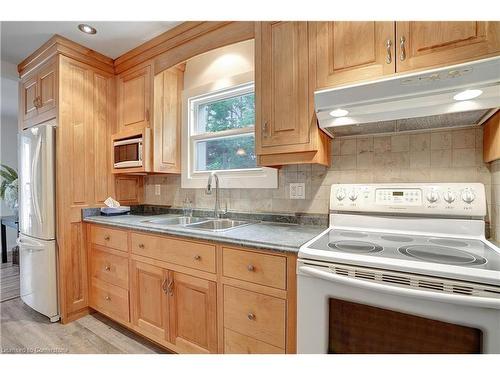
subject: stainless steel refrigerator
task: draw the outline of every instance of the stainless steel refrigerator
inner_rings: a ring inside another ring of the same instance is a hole
[[[19,218],[20,236],[18,240],[20,257],[20,292],[22,300],[33,309],[48,317],[53,321],[59,320],[57,289],[57,259],[55,205],[55,119],[27,129],[22,132],[19,139],[19,180]]]

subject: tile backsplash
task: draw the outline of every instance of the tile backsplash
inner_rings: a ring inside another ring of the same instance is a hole
[[[453,130],[436,130],[407,134],[381,135],[334,139],[332,143],[332,164],[330,168],[316,165],[298,165],[286,166],[279,170],[279,187],[275,189],[221,189],[222,207],[227,203],[228,209],[251,212],[289,212],[328,213],[329,192],[331,184],[338,183],[428,182],[480,182],[485,184],[489,211],[491,213],[491,191],[492,177],[488,165],[482,162],[482,128],[470,127]],[[169,205],[180,208],[187,195],[197,208],[213,208],[214,197],[206,195],[204,189],[182,189],[180,176],[147,176],[145,184],[145,203]],[[306,190],[306,200],[289,200],[289,184],[294,182],[304,182]],[[160,195],[155,195],[155,184],[160,184]]]

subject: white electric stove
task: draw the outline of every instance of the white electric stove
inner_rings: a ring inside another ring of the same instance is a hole
[[[374,338],[360,337],[349,343],[333,339],[332,322],[336,319],[330,300],[340,301],[378,308],[377,315],[389,311],[405,314],[424,328],[428,324],[441,324],[442,334],[434,340],[453,340],[454,335],[476,337],[475,349],[454,348],[458,351],[467,350],[477,352],[500,353],[500,250],[485,238],[486,199],[484,185],[476,183],[451,183],[423,184],[404,183],[398,184],[347,184],[332,185],[330,201],[330,228],[301,247],[298,262],[298,351],[302,353],[322,353],[363,347],[351,343]],[[403,352],[411,351],[412,346],[401,345]],[[411,329],[404,342],[411,342]],[[435,348],[428,342],[429,352],[435,352]],[[382,348],[393,348],[381,343]],[[392,327],[385,327],[387,333]],[[343,333],[348,336],[354,333]]]

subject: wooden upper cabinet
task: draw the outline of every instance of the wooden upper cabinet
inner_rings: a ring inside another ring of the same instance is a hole
[[[259,50],[260,60],[260,88],[261,119],[256,128],[260,141],[260,150],[268,152],[267,148],[278,148],[282,146],[302,145],[309,143],[309,101],[310,97],[308,88],[307,23],[303,22],[261,22]]]
[[[21,79],[20,88],[20,93],[21,123],[20,127],[24,129],[28,127],[48,120],[56,116],[57,88],[57,60],[53,58]]]
[[[169,296],[170,320],[170,341],[178,347],[182,352],[191,353],[217,353],[216,297],[216,283],[189,275],[171,271],[169,276],[171,284],[171,292]]]
[[[377,78],[387,74],[395,73],[395,33],[394,22],[385,22],[363,21],[356,22],[346,21],[333,21],[331,22],[309,22],[310,54],[312,68],[315,75],[315,89],[324,88],[367,79]]]
[[[181,135],[181,109],[183,82],[183,69],[175,67],[166,70],[154,77],[154,112],[153,135],[153,172],[160,173],[180,173],[181,169],[180,151]]]
[[[56,106],[56,92],[57,88],[56,73],[56,64],[50,64],[41,68],[38,75],[38,86],[39,90],[38,94],[39,98],[39,102],[38,113],[41,114],[48,111],[55,110]]]
[[[459,22],[408,22],[396,22],[397,47],[396,66],[398,72],[448,65],[487,57],[499,54],[500,50],[500,22],[463,21]]]
[[[37,90],[38,92],[37,78],[36,74],[30,74],[22,79],[20,92],[21,96],[21,106],[23,121],[29,120],[37,115]]]
[[[275,166],[287,164],[316,163],[328,165],[329,161],[328,141],[327,136],[320,131],[314,114],[309,72],[308,41],[308,22],[257,22],[255,32],[256,104],[256,123],[255,127],[256,141],[256,150],[259,157],[259,164],[265,166]]]
[[[114,76],[101,72],[93,72],[93,77],[94,133],[94,182],[95,180],[94,199],[95,203],[102,204],[107,197],[114,196],[114,177],[112,173],[112,145],[110,140],[115,128],[114,106],[115,104],[115,85]]]
[[[143,176],[131,175],[120,175],[115,177],[115,199],[119,201],[122,204],[137,204],[142,203],[144,194],[143,181]]]
[[[118,100],[118,123],[119,131],[126,131],[134,129],[140,129],[144,127],[149,127],[150,117],[150,109],[152,93],[152,65],[146,64],[132,69],[119,75],[117,84]]]
[[[168,304],[166,290],[168,282],[168,271],[156,266],[135,261],[132,261],[130,277],[131,281],[131,300],[132,324],[139,328],[139,330],[162,340],[169,336]]]

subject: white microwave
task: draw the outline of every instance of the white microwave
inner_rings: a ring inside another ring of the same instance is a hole
[[[143,140],[142,136],[137,136],[139,137],[135,137],[117,140],[113,142],[114,152],[114,168],[120,168],[143,167]]]

